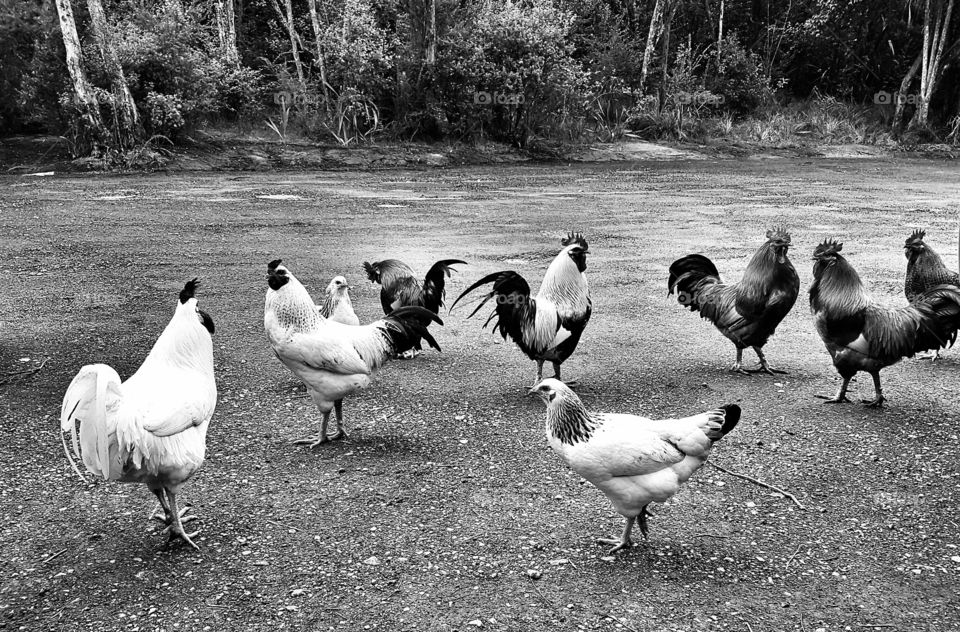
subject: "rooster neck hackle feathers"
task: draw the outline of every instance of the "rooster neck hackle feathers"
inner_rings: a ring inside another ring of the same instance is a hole
[[[199,282],[195,279],[186,284],[180,295],[174,314],[167,326],[158,338],[138,372],[148,370],[156,364],[191,368],[212,376],[213,368],[212,336],[213,330],[213,322],[207,314],[198,309],[195,294]]]
[[[578,269],[576,264],[565,252],[561,252],[552,261],[545,274],[536,298],[550,300],[556,307],[559,315],[564,318],[582,313],[589,291],[586,274]]]
[[[859,312],[871,303],[870,298],[857,272],[845,258],[834,250],[830,259],[818,259],[814,266],[814,281],[810,289],[810,304],[814,312],[826,311],[840,318]]]
[[[305,287],[290,273],[286,270],[287,282],[277,290],[268,289],[265,300],[265,313],[272,313],[280,327],[297,332],[309,332],[319,327],[322,318],[317,311],[316,306]]]
[[[755,293],[760,297],[766,296],[774,285],[779,283],[783,275],[796,276],[796,271],[784,252],[784,264],[778,260],[778,247],[772,239],[762,245],[752,257],[745,270],[740,285],[745,291]]]
[[[547,406],[547,413],[546,428],[548,433],[564,444],[570,445],[589,440],[593,433],[600,424],[592,418],[581,400],[573,392],[568,393],[555,393]]]

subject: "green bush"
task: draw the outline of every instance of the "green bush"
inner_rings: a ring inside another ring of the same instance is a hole
[[[463,137],[486,135],[524,146],[537,136],[556,137],[575,127],[574,120],[582,116],[586,101],[586,78],[583,70],[573,58],[569,37],[573,16],[547,0],[532,0],[522,6],[506,2],[490,3],[466,16],[458,30],[442,40],[439,48],[435,82],[448,132]]]

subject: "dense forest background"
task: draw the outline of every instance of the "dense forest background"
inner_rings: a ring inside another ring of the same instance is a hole
[[[0,0],[0,124],[4,133],[45,133],[63,136],[74,155],[120,155],[149,143],[178,143],[203,128],[259,129],[284,143],[293,136],[346,145],[376,139],[499,139],[519,146],[617,140],[624,137],[690,139],[731,137],[771,144],[809,136],[836,142],[960,141],[960,29],[950,0],[198,0]]]

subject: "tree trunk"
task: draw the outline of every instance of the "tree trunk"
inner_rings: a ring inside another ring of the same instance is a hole
[[[663,27],[664,5],[670,0],[656,0],[651,18],[642,64],[639,86],[641,93],[645,86],[656,44],[660,37]]]
[[[903,128],[903,120],[906,102],[906,96],[915,75],[920,67],[923,55],[920,52],[901,82],[898,93],[894,95],[895,101],[895,110],[891,128],[895,135],[899,135]]]
[[[281,10],[277,0],[273,0],[273,6],[287,31],[291,46],[291,51],[297,76],[299,87],[301,93],[306,91],[306,81],[302,63],[299,52],[299,37],[295,28],[294,18],[292,4],[292,0],[284,0],[285,9],[285,13]]]
[[[239,66],[239,56],[236,38],[236,24],[233,0],[216,0],[215,5],[216,14],[221,53],[225,61],[229,64],[235,66]]]
[[[315,38],[315,64],[318,68],[321,76],[321,89],[322,99],[325,111],[329,112],[329,101],[328,86],[325,58],[323,48],[323,33],[317,9],[317,0],[308,0],[308,5]]]
[[[425,28],[424,45],[424,61],[427,65],[431,65],[435,64],[436,58],[437,32],[436,34],[436,0],[426,0]]]
[[[64,42],[66,63],[71,78],[77,105],[81,112],[81,119],[95,142],[102,142],[109,135],[104,125],[99,108],[99,104],[92,87],[86,77],[82,64],[82,52],[71,5],[69,0],[55,0],[62,36]]]
[[[948,0],[945,12],[942,5],[936,7],[936,16],[933,15],[934,9],[932,0],[926,0],[923,30],[922,62],[920,74],[921,85],[917,108],[910,123],[911,128],[928,126],[929,105],[943,71],[943,52],[950,29],[950,25],[954,0]]]
[[[111,84],[116,122],[115,134],[120,148],[130,148],[142,138],[143,134],[135,103],[126,81],[121,63],[114,47],[108,23],[100,0],[87,0],[87,5],[91,20],[92,31]]]
[[[665,105],[669,66],[669,54],[671,31],[672,20],[675,14],[676,4],[672,4],[667,10],[664,20],[663,48],[661,73],[662,73],[659,92],[659,106],[661,111]]]
[[[725,0],[720,0],[719,11],[717,45],[717,58],[718,70],[721,66],[722,62],[722,46],[724,22]]]

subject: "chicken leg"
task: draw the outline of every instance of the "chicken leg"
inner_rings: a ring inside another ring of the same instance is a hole
[[[320,430],[318,434],[293,441],[293,445],[308,445],[311,449],[330,440],[326,433],[330,417],[330,411],[328,411],[323,413],[323,417]]]
[[[875,399],[871,400],[864,399],[860,401],[870,408],[882,408],[885,401],[881,388],[879,371],[871,372],[873,379],[876,395]]]
[[[177,536],[195,549],[199,551],[199,547],[191,539],[199,534],[199,530],[188,534],[184,529],[177,504],[176,495],[172,490],[165,489],[168,499],[173,522],[168,528],[170,531],[170,538],[171,542]]]
[[[737,355],[735,363],[732,365],[730,370],[733,372],[738,373],[749,376],[750,372],[742,368],[742,359],[743,349],[737,346]]]
[[[327,438],[330,440],[338,440],[348,438],[343,426],[342,403],[342,399],[334,402],[337,431],[333,436]]]
[[[150,489],[157,497],[161,505],[162,513],[158,511],[150,517],[164,523],[168,528],[172,523],[172,519],[170,507],[165,497],[162,488]],[[185,515],[193,508],[188,505],[179,511],[179,516],[183,524],[187,523],[196,519],[196,516],[190,515]]]
[[[554,378],[562,382],[561,375],[561,363],[554,361],[552,363],[555,373]],[[577,386],[578,382],[574,380],[564,382],[567,386],[572,387]]]
[[[531,388],[536,387],[542,380],[543,368],[544,360],[540,360],[536,360],[537,366],[537,373],[536,378]]]
[[[748,373],[758,373],[763,372],[771,375],[780,374],[787,374],[787,371],[771,368],[766,360],[761,348],[754,345],[753,349],[758,356],[759,364],[757,367],[747,370]]]
[[[641,510],[638,516],[631,516],[626,518],[626,523],[620,539],[607,539],[609,538],[597,539],[598,543],[616,545],[606,553],[611,556],[618,551],[632,546],[631,532],[635,522],[638,522],[645,541],[648,537],[647,516],[652,515],[647,509],[648,505],[644,505]]]
[[[836,395],[832,398],[818,394],[814,396],[825,400],[825,403],[831,404],[840,403],[849,403],[850,400],[846,397],[847,390],[852,376],[850,377],[844,377],[841,385]]]

